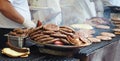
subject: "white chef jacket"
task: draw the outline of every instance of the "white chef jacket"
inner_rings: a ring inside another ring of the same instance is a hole
[[[120,0],[102,0],[104,5],[107,6],[120,6]]]
[[[31,12],[33,17],[33,20],[41,20],[41,22],[43,22],[43,24],[46,24],[46,23],[52,23],[57,25],[60,25],[61,21],[62,21],[62,16],[61,16],[60,0],[29,0],[30,3],[30,6],[37,8],[38,7],[39,9],[36,10],[33,8],[33,12]],[[43,22],[44,21],[44,22]]]
[[[69,0],[65,3],[65,0],[61,0],[64,2],[64,4],[61,5],[63,5],[62,8],[62,13],[63,21],[63,25],[69,25],[79,23],[77,24],[82,23],[84,23],[87,19],[91,19],[90,18],[95,16],[93,12],[94,12],[95,8],[93,6],[92,2],[89,1],[91,0]],[[69,4],[66,3],[69,3],[69,1],[73,2]],[[92,13],[91,11],[92,8]]]
[[[120,0],[109,0],[110,3],[114,6],[120,6]]]
[[[27,0],[9,0],[10,2],[17,11],[27,20],[31,20],[31,17],[28,4]],[[20,28],[24,26],[21,24],[19,24],[7,18],[1,13],[0,14],[0,28],[18,28],[19,27]]]
[[[33,8],[33,6],[37,8],[38,8],[38,13],[35,8],[33,11],[34,12],[31,12],[33,16],[33,17],[35,20],[38,19],[42,21],[47,21],[45,20],[49,19],[48,17],[51,16],[51,17],[50,18],[53,18],[54,14],[58,12],[62,12],[53,19],[50,19],[51,21],[49,22],[52,23],[59,25],[61,21],[62,23],[62,25],[69,25],[75,23],[82,23],[87,19],[91,19],[89,18],[93,17],[97,15],[94,15],[94,11],[95,9],[93,5],[93,3],[88,0],[29,0],[30,2],[30,4]],[[36,10],[36,14],[35,12]]]

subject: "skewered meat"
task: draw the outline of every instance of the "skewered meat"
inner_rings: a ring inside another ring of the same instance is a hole
[[[50,36],[55,37],[62,38],[66,38],[67,36],[63,34],[59,33],[55,33],[57,34],[50,34]]]
[[[53,24],[47,24],[42,27],[46,30],[53,31],[58,31],[59,29],[59,27],[57,25]]]
[[[67,36],[67,40],[72,44],[76,46],[81,46],[82,42],[78,39],[80,38],[72,38],[71,36]]]
[[[112,38],[108,36],[96,36],[96,38],[103,40],[111,40]]]
[[[58,39],[54,39],[47,41],[41,43],[45,44],[49,44],[52,43],[50,44],[55,43],[53,42],[60,40]]]
[[[47,38],[51,36],[48,35],[43,35],[39,36],[33,39],[36,40],[34,41],[40,40],[44,38]],[[39,34],[38,33],[38,35],[39,35]]]
[[[85,41],[87,42],[83,41],[87,39],[79,39],[79,36],[78,38],[79,34],[78,36],[76,35],[74,30],[72,28],[65,26],[60,26],[60,27],[54,24],[47,24],[42,27],[44,28],[39,27],[42,29],[38,29],[31,32],[33,33],[30,33],[30,38],[38,43],[43,44],[47,44],[51,43],[49,44],[56,42],[54,41],[59,41],[63,43],[64,44],[68,45],[83,46],[89,45],[91,44],[87,41]],[[39,28],[38,26],[37,28]]]
[[[103,32],[100,34],[104,36],[115,37],[115,34],[108,32]]]
[[[54,34],[56,32],[52,31],[43,31],[44,34]]]
[[[110,29],[110,26],[104,25],[97,25],[96,28],[105,29]]]
[[[91,37],[92,38],[86,38],[92,42],[101,42],[101,40],[100,39]]]

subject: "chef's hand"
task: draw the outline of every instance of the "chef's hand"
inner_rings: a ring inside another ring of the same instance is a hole
[[[36,26],[36,25],[33,21],[29,20],[24,20],[23,25],[25,26],[23,27],[30,28],[35,28]]]

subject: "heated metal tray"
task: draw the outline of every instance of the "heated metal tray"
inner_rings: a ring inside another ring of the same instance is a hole
[[[34,43],[34,46],[35,44],[38,48],[40,53],[48,54],[52,55],[61,56],[72,57],[72,56],[80,47],[79,46],[75,46],[63,45],[65,46],[61,45],[63,46],[58,45],[48,44],[40,44],[33,41],[29,38],[26,39],[27,43]]]
[[[99,43],[93,43],[92,45],[85,47],[79,48],[79,49],[76,53],[75,52],[73,57],[76,57],[74,58],[62,57],[58,56],[57,57],[52,55],[41,54],[38,49],[40,47],[36,46],[29,48],[31,49],[31,53],[29,57],[27,58],[9,58],[1,54],[0,55],[0,60],[1,60],[5,61],[3,60],[7,61],[5,60],[10,61],[27,61],[25,60],[30,61],[50,61],[48,60],[57,61],[78,61],[78,59],[74,59],[77,58],[79,58],[79,60],[81,56],[82,57],[87,56],[94,52],[96,50],[104,47],[115,42],[119,41],[120,36],[118,34],[116,37],[111,40],[107,41],[103,41]],[[95,34],[98,35],[100,34],[98,33],[105,31],[112,32],[112,29],[110,30],[96,29],[96,31],[99,31]],[[114,28],[113,26],[112,28]]]
[[[104,47],[108,45],[114,43],[112,42],[116,42],[119,41],[120,35],[115,35],[117,36],[111,39],[113,40],[104,41],[104,40],[99,43],[93,43],[89,46],[83,47],[84,48],[79,48],[78,52],[73,55],[77,58],[83,56],[87,56],[94,52],[96,50]],[[113,33],[113,30],[112,30],[114,27],[113,23],[111,26],[110,24],[111,28],[112,29],[107,30],[103,29],[96,29],[98,28],[94,29],[97,31],[95,35],[96,36],[100,34],[102,32],[109,32]]]
[[[29,56],[30,57],[24,58],[11,58],[0,53],[0,61],[78,61],[80,60],[70,57],[63,57],[50,55],[43,54],[39,53],[38,47],[34,46],[32,46],[30,47],[31,53]]]
[[[112,40],[109,41],[103,41],[99,43],[94,43],[89,46],[86,46],[86,47],[79,47],[79,46],[56,46],[56,45],[52,45],[52,44],[46,44],[46,45],[35,44],[39,47],[39,51],[43,53],[48,53],[48,54],[52,54],[55,55],[55,52],[57,54],[57,53],[60,53],[63,52],[63,53],[68,53],[69,54],[71,52],[71,54],[73,54],[74,55],[75,53],[78,53],[76,54],[76,57],[77,55],[81,55],[81,54],[89,55],[92,52],[98,49],[103,47],[115,41],[114,39],[116,39],[116,37],[118,37],[117,35],[115,38],[113,38]],[[94,34],[94,36],[100,35],[101,32],[112,32],[113,33],[113,30],[112,29],[114,28],[114,24],[111,23],[111,22],[108,24],[107,25],[109,25],[111,28],[107,30],[107,29],[98,29],[98,28],[94,28],[95,31],[97,32]],[[54,52],[54,53],[48,52],[49,50],[51,51]],[[30,42],[30,38],[28,38]],[[41,51],[40,51],[41,50]],[[48,51],[47,50],[48,50]],[[69,53],[68,52],[69,52]],[[59,54],[58,55],[59,55]]]
[[[24,38],[25,40],[26,36],[14,36],[7,34],[3,35],[8,37],[7,38],[12,45],[18,47],[18,48],[22,48],[24,45]]]

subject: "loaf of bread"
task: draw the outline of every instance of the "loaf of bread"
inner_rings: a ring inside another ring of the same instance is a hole
[[[30,54],[29,50],[28,52],[18,52],[10,48],[3,48],[2,50],[2,54],[4,54],[10,57],[28,57],[29,53]]]

